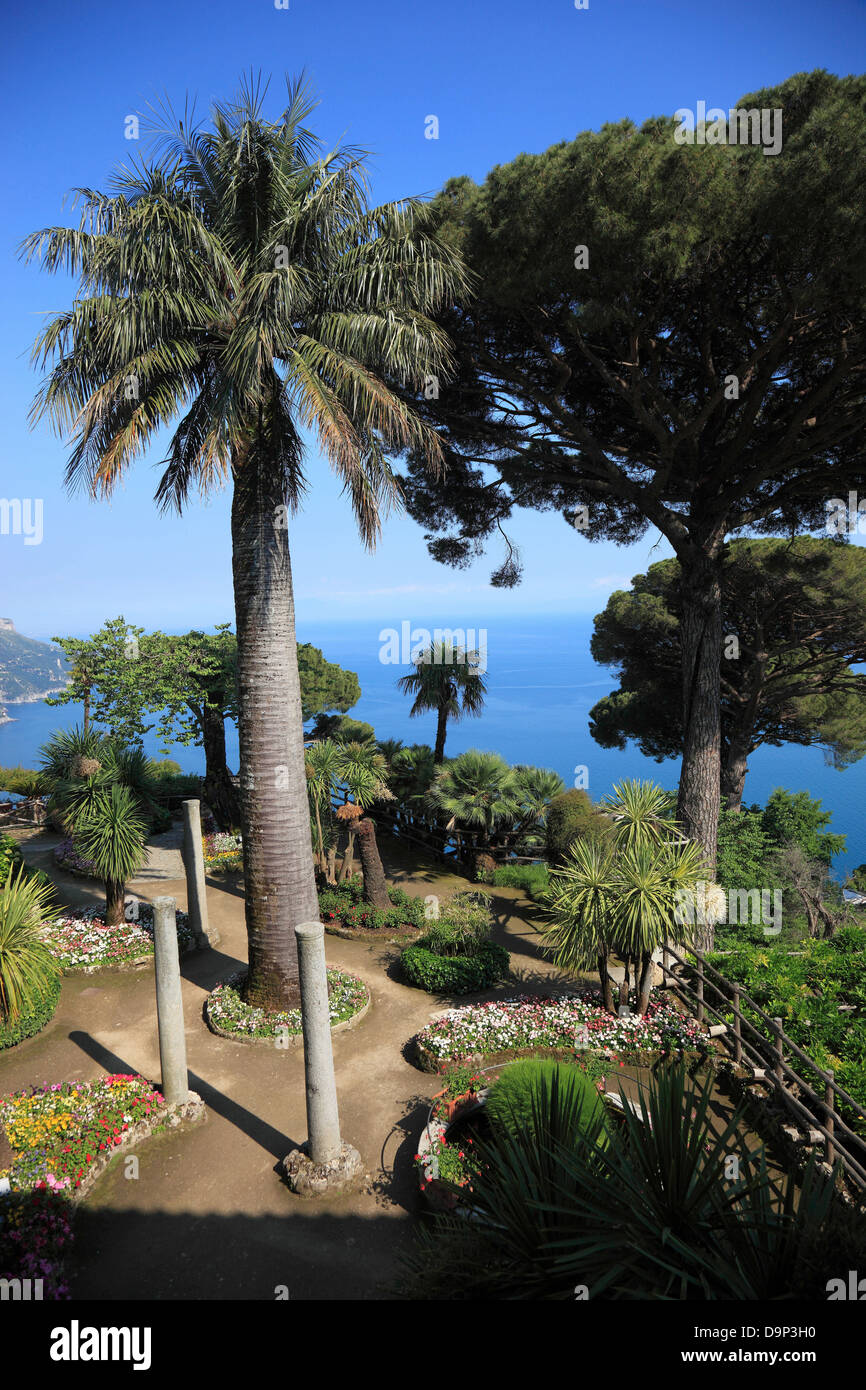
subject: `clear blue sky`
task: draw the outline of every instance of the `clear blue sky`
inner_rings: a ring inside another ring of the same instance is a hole
[[[165,92],[177,106],[190,92],[204,109],[211,98],[232,95],[241,72],[252,67],[272,76],[273,111],[279,110],[284,75],[306,67],[321,98],[317,124],[323,139],[357,142],[373,152],[370,167],[376,200],[434,192],[449,176],[466,173],[480,180],[492,166],[624,116],[637,121],[704,101],[726,109],[748,92],[817,66],[840,74],[862,70],[866,46],[866,8],[861,0],[727,0],[717,5],[679,0],[591,0],[584,11],[568,0],[439,0],[434,4],[389,0],[293,0],[285,11],[269,0],[151,0],[146,4],[41,2],[6,14],[2,85],[6,199],[0,219],[2,496],[44,499],[44,540],[26,547],[22,537],[0,536],[0,611],[28,635],[86,634],[120,611],[131,621],[175,632],[233,618],[227,494],[193,506],[183,519],[160,519],[152,502],[159,450],[138,466],[111,505],[67,497],[61,487],[65,448],[43,425],[30,432],[26,413],[38,380],[29,363],[29,347],[45,312],[69,305],[70,283],[17,262],[14,249],[29,231],[65,220],[63,194],[76,185],[102,186],[112,166],[138,148],[124,138],[124,118]],[[390,624],[431,617],[450,623],[510,612],[597,612],[611,590],[668,552],[652,538],[626,551],[609,544],[591,546],[555,516],[522,516],[516,529],[527,568],[522,588],[498,593],[487,588],[488,561],[462,573],[441,568],[428,559],[420,528],[406,518],[391,519],[376,555],[363,554],[346,505],[326,466],[313,455],[308,466],[314,485],[291,535],[301,625],[359,616]],[[424,139],[424,119],[439,116],[440,139]]]

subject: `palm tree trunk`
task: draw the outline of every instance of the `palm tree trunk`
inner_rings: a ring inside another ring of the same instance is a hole
[[[125,883],[114,880],[107,880],[104,885],[106,897],[106,926],[115,926],[121,924],[124,920],[125,897],[126,887]]]
[[[386,911],[390,910],[391,904],[386,881],[377,843],[375,825],[373,821],[365,817],[357,823],[357,840],[361,861],[364,884],[364,900],[376,908]]]
[[[613,1002],[612,983],[608,968],[608,958],[606,953],[600,953],[597,958],[598,969],[601,985],[604,1009],[614,1016],[616,1012]]]
[[[278,524],[286,502],[275,470],[253,460],[248,447],[233,458],[234,488],[232,504],[233,570],[237,633],[241,803],[241,822],[244,844],[245,913],[249,947],[249,972],[245,994],[250,1003],[271,1009],[298,1007],[300,995],[295,925],[318,917],[303,744],[303,723],[297,659],[293,593],[287,528]]]
[[[641,959],[641,972],[638,987],[638,1011],[641,1016],[645,1015],[648,1007],[652,983],[653,967],[652,952],[643,952]]]
[[[434,754],[434,764],[441,764],[444,760],[444,751],[446,736],[448,715],[446,706],[443,705],[438,708],[437,725],[437,730]]]

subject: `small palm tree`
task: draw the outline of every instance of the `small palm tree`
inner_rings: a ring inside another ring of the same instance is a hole
[[[500,825],[512,823],[519,808],[518,790],[514,770],[497,754],[469,750],[444,766],[431,786],[430,799],[447,819],[446,829],[451,830],[461,827],[477,833],[476,870],[489,868],[492,859],[491,852],[494,833]]]
[[[547,908],[553,924],[545,934],[545,945],[562,969],[583,970],[594,960],[598,966],[606,1009],[613,1011],[608,959],[613,952],[623,961],[624,972],[620,990],[620,1005],[627,1005],[632,971],[640,1015],[645,1013],[649,1003],[654,951],[666,940],[685,943],[685,924],[678,910],[683,894],[695,888],[702,878],[703,862],[699,845],[682,836],[675,822],[667,819],[667,795],[652,783],[622,783],[604,803],[613,818],[612,834],[597,843],[578,839],[570,846],[562,869],[552,869]]]
[[[75,839],[82,855],[92,862],[95,872],[104,882],[106,898],[106,925],[116,925],[124,921],[124,904],[127,882],[137,874],[145,862],[147,825],[132,791],[115,783],[96,798],[86,812],[82,813],[74,824]]]
[[[396,798],[399,816],[413,827],[429,829],[431,824],[430,807],[430,788],[437,772],[432,748],[428,745],[417,744],[399,749],[392,760],[388,774],[388,784]]]
[[[444,642],[433,644],[418,656],[414,670],[397,681],[404,693],[416,695],[409,716],[416,717],[428,711],[437,712],[437,729],[433,760],[440,765],[443,761],[448,719],[459,720],[465,716],[477,717],[482,713],[487,688],[483,676],[476,670],[480,660],[476,652],[453,647]]]
[[[434,320],[439,309],[465,292],[466,274],[457,252],[435,236],[423,207],[416,200],[369,208],[362,150],[341,147],[326,153],[306,124],[315,104],[302,80],[289,87],[287,107],[275,121],[264,117],[265,88],[248,82],[235,102],[214,104],[209,126],[169,116],[152,159],[118,171],[110,193],[84,191],[81,224],[37,232],[24,243],[25,254],[81,280],[72,308],[49,322],[33,350],[40,364],[54,363],[33,410],[75,433],[66,479],[95,495],[109,495],[137,456],[178,416],[157,494],[159,505],[181,511],[195,488],[206,493],[229,482],[238,659],[241,821],[244,846],[249,1001],[265,1008],[297,1007],[300,995],[294,926],[318,916],[305,771],[288,526],[305,490],[303,432],[310,430],[349,494],[364,544],[374,546],[385,514],[403,498],[388,457],[409,450],[437,471],[444,461],[439,437],[404,400],[427,376],[446,377],[451,361],[448,339]]]
[[[28,875],[24,864],[8,876],[0,891],[0,1020],[13,1022],[32,1009],[59,976],[60,969],[41,934],[42,927],[52,921],[56,915],[51,905],[52,887]]]

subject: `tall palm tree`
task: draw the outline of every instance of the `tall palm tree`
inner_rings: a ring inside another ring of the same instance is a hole
[[[431,709],[437,712],[437,731],[433,759],[438,765],[443,762],[448,719],[459,720],[465,716],[480,716],[487,691],[486,683],[477,669],[478,661],[477,654],[439,641],[419,654],[413,671],[398,679],[398,685],[404,693],[416,695],[409,716],[416,717]]]
[[[22,248],[51,271],[66,270],[80,278],[73,308],[53,319],[37,340],[33,355],[40,364],[55,363],[34,404],[34,414],[74,431],[66,481],[106,496],[159,430],[179,415],[156,496],[160,506],[181,511],[195,485],[204,493],[230,480],[238,669],[241,807],[249,946],[248,1001],[267,1008],[295,1006],[300,997],[294,925],[318,917],[306,786],[288,525],[305,489],[303,429],[311,431],[351,499],[364,544],[374,546],[384,513],[402,497],[386,455],[411,449],[436,470],[443,462],[438,437],[386,383],[408,390],[449,370],[448,341],[431,314],[466,288],[459,256],[425,230],[426,212],[415,200],[369,208],[361,150],[345,147],[326,152],[305,124],[315,105],[303,79],[289,86],[288,105],[275,122],[263,116],[264,90],[250,79],[235,102],[214,104],[209,127],[168,115],[151,159],[117,171],[110,194],[83,189],[81,225],[34,233]]]

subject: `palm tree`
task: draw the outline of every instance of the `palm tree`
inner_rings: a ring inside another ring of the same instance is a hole
[[[305,489],[303,430],[311,430],[349,495],[365,545],[374,546],[386,510],[402,500],[387,454],[411,450],[436,470],[443,462],[438,437],[398,395],[450,370],[448,341],[431,316],[466,288],[460,256],[427,230],[425,209],[415,200],[369,208],[361,150],[345,147],[326,152],[304,124],[315,106],[303,80],[289,86],[288,105],[276,122],[264,119],[262,84],[247,82],[235,102],[214,104],[209,127],[169,115],[151,160],[118,170],[110,194],[84,190],[81,225],[36,232],[23,245],[51,271],[66,270],[81,280],[73,307],[50,322],[33,349],[37,362],[55,362],[32,412],[74,432],[66,480],[100,496],[110,494],[134,458],[179,414],[156,497],[161,506],[181,511],[194,487],[205,493],[231,479],[233,567],[238,655],[241,823],[244,844],[249,1001],[266,1008],[296,1007],[300,996],[294,926],[318,916],[306,785],[288,525]]]
[[[29,1010],[52,989],[60,973],[60,968],[42,935],[42,928],[53,920],[56,915],[51,905],[52,886],[30,876],[22,863],[15,872],[10,873],[0,891],[0,1022],[14,1021]]]
[[[667,794],[651,783],[625,782],[603,803],[613,817],[612,834],[599,841],[576,839],[569,848],[563,867],[552,870],[547,909],[553,921],[544,941],[560,968],[580,971],[597,962],[606,1009],[614,1012],[608,965],[613,952],[624,962],[624,974],[620,989],[620,1005],[627,1005],[632,969],[640,1014],[647,1012],[651,987],[653,953],[664,940],[685,942],[684,924],[677,910],[682,894],[695,888],[703,876],[700,846],[682,836],[675,822],[667,819]]]
[[[412,672],[400,678],[397,683],[404,693],[416,695],[409,716],[416,717],[431,709],[437,712],[437,731],[433,759],[438,765],[443,762],[448,718],[459,720],[465,716],[477,717],[481,714],[487,689],[482,675],[477,672],[478,658],[476,653],[440,641],[433,644],[419,655]]]
[[[145,840],[147,827],[133,793],[126,787],[115,784],[97,796],[87,811],[79,816],[74,824],[76,844],[84,857],[93,863],[95,873],[104,881],[106,896],[106,924],[110,926],[120,924],[124,919],[126,884],[141,868],[145,859]]]
[[[519,794],[513,769],[497,754],[469,750],[443,767],[430,789],[430,800],[448,819],[446,828],[450,831],[459,826],[478,832],[478,847],[475,857],[476,869],[487,869],[492,862],[491,850],[494,831],[503,823],[510,824],[519,810]]]

